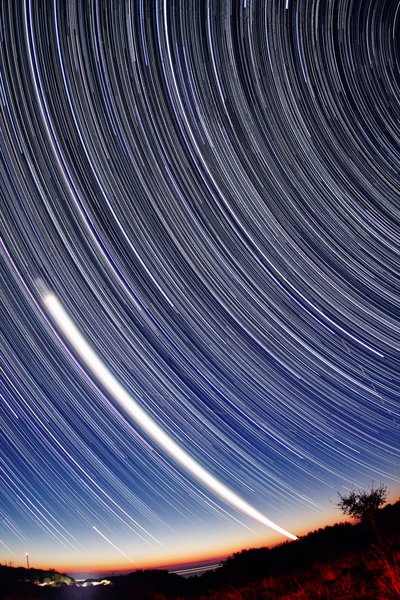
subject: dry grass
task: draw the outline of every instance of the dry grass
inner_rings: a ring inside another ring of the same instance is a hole
[[[315,563],[312,569],[306,572],[296,572],[288,576],[276,576],[237,589],[229,588],[206,595],[198,595],[195,600],[371,600],[389,600],[400,599],[400,552],[388,555],[377,547],[373,547],[367,554],[349,555],[331,563]],[[163,596],[158,596],[158,600],[163,600]]]

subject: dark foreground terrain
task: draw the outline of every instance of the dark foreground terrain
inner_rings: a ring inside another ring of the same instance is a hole
[[[137,571],[126,576],[111,577],[102,585],[92,586],[87,581],[87,587],[77,587],[71,578],[54,572],[20,568],[0,567],[0,598],[6,600],[162,600],[170,599],[217,600],[229,599],[234,600],[290,600],[338,599],[349,600],[386,600],[400,598],[400,501],[393,505],[389,504],[378,512],[375,522],[375,528],[362,523],[352,525],[348,523],[339,524],[312,532],[294,542],[287,542],[271,549],[266,548],[246,550],[235,554],[226,561],[215,571],[186,579],[178,575],[159,570]]]

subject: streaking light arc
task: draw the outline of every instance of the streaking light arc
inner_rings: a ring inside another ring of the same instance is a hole
[[[134,419],[139,426],[148,433],[150,437],[174,459],[201,482],[231,505],[245,514],[291,539],[296,540],[296,536],[288,532],[271,521],[222,483],[205,469],[184,450],[150,417],[123,387],[87,342],[66,312],[57,298],[52,294],[46,294],[44,301],[50,313],[65,336],[92,372],[111,394],[114,398]]]
[[[114,544],[103,534],[94,526],[93,525],[93,529],[103,538],[113,547],[124,556],[131,562],[137,566],[139,566],[137,563],[130,558],[121,550]]]

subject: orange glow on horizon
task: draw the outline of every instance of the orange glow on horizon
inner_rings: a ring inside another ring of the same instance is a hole
[[[165,569],[172,571],[184,565],[188,567],[209,563],[219,563],[235,553],[251,548],[272,547],[282,544],[282,538],[277,534],[264,543],[256,536],[249,538],[247,543],[237,546],[233,541],[223,542],[213,548],[208,552],[203,548],[199,550],[195,548],[191,551],[186,548],[181,552],[170,552],[163,550],[156,556],[150,556],[142,561],[138,558],[139,566],[135,567],[131,562],[122,560],[117,555],[113,560],[108,556],[96,560],[95,564],[89,559],[79,561],[75,558],[68,560],[53,561],[49,563],[48,559],[35,561],[34,568],[47,570],[54,567],[59,573],[66,573],[72,576],[83,573],[88,577],[103,574],[126,574],[137,570],[156,569]],[[350,522],[338,510],[334,509],[327,515],[310,515],[302,522],[302,526],[298,529],[299,536],[304,536],[317,529],[332,526],[336,523]],[[290,539],[283,543],[291,543]]]
[[[243,537],[240,541],[222,539],[219,544],[214,544],[208,551],[204,544],[191,549],[186,546],[180,550],[161,548],[157,553],[144,556],[142,561],[138,555],[134,556],[137,566],[117,555],[113,559],[108,555],[94,559],[89,556],[79,559],[75,557],[51,561],[44,559],[36,561],[33,567],[43,569],[55,568],[58,572],[71,574],[84,573],[97,574],[126,573],[138,570],[153,569],[163,569],[172,570],[179,565],[191,565],[195,566],[200,563],[217,563],[240,551],[252,548],[273,547],[282,543],[282,537],[275,531],[264,541],[256,534]],[[317,529],[348,521],[337,509],[333,509],[329,514],[309,514],[305,519],[299,518],[300,525],[297,530],[298,536],[303,536]]]

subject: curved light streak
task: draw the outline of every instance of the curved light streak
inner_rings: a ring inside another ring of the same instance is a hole
[[[135,420],[138,425],[147,432],[152,439],[189,472],[236,509],[293,540],[298,538],[270,520],[213,476],[196,461],[185,451],[149,416],[123,387],[87,342],[66,312],[57,298],[52,294],[47,294],[43,299],[50,313],[65,336],[92,372],[111,394],[114,398]]]

